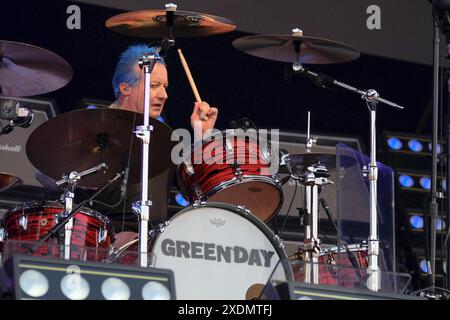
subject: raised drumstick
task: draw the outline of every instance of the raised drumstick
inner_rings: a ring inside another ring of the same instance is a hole
[[[179,56],[190,84],[195,97],[197,102],[201,103],[202,101],[197,88],[194,81],[191,73],[185,58],[181,50],[182,49],[178,49]],[[200,117],[201,120],[207,120],[208,118],[204,112],[202,110]]]

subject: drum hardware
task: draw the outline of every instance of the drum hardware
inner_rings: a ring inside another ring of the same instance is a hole
[[[32,247],[26,248],[32,253],[36,252],[39,247],[43,245],[44,242],[51,238],[56,237],[59,231],[63,226],[65,227],[64,256],[65,259],[70,259],[70,251],[71,239],[73,224],[73,216],[79,212],[85,205],[94,199],[102,192],[111,185],[123,177],[124,173],[125,172],[118,173],[114,179],[110,180],[92,196],[89,199],[82,202],[73,208],[72,207],[73,193],[68,188],[64,196],[65,204],[64,211],[61,216],[58,220],[56,224],[49,230],[45,236],[41,238]],[[100,231],[102,234],[100,238],[106,238],[108,234]],[[73,189],[75,186],[74,182],[68,185]],[[69,207],[71,209],[68,211]]]
[[[294,63],[293,68],[294,70],[314,79],[320,79],[321,82],[326,81],[326,83],[340,87],[352,92],[359,94],[366,104],[370,112],[371,129],[370,139],[371,143],[370,162],[368,166],[363,171],[370,181],[370,235],[368,239],[369,245],[368,251],[369,255],[369,263],[368,272],[370,275],[368,283],[369,290],[379,291],[380,287],[380,279],[378,258],[379,254],[379,242],[377,226],[377,191],[378,169],[376,158],[376,114],[378,101],[397,109],[404,109],[397,104],[382,98],[374,89],[365,90],[361,90],[333,79],[325,75],[313,73],[302,66],[300,61]]]

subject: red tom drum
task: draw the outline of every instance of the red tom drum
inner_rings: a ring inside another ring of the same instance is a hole
[[[210,139],[192,147],[190,152],[182,163],[177,167],[177,176],[182,194],[192,203],[197,201],[226,203],[237,206],[244,206],[255,216],[266,222],[276,215],[280,209],[283,201],[283,196],[281,186],[275,175],[270,173],[270,147],[266,142],[264,146],[256,136],[256,132],[252,135],[234,130],[228,130],[219,134],[214,135],[214,139]]]
[[[35,242],[47,234],[50,229],[55,226],[59,217],[64,211],[63,207],[57,203],[44,203],[32,202],[22,204],[6,213],[2,220],[2,226],[0,229],[0,242],[5,242],[8,240],[12,240],[28,242]],[[83,260],[100,261],[107,257],[108,251],[114,239],[114,235],[112,225],[108,218],[93,210],[85,208],[75,214],[73,218],[73,227],[71,239],[71,259]],[[34,254],[44,256],[62,257],[63,253],[61,248],[64,244],[63,237],[59,239],[52,239],[37,250]],[[27,249],[14,248],[15,251]],[[64,230],[59,234],[64,235]]]

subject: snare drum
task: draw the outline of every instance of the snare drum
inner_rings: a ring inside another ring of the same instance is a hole
[[[351,287],[356,288],[365,286],[367,276],[368,260],[368,247],[366,243],[360,244],[353,244],[341,247],[340,251],[338,251],[338,247],[334,247],[326,249],[322,249],[318,260],[319,270],[319,284],[346,287]],[[299,268],[293,265],[295,281],[304,281],[304,264]]]
[[[177,175],[181,191],[186,198],[192,203],[196,201],[220,202],[238,206],[245,206],[256,216],[266,222],[276,215],[280,209],[283,201],[283,196],[281,186],[275,176],[269,173],[270,148],[261,146],[255,135],[246,136],[234,130],[231,135],[228,131],[216,136],[214,140],[204,141],[199,145],[193,146],[191,152],[177,168]]]
[[[29,202],[21,205],[8,211],[3,218],[0,233],[4,235],[0,241],[5,242],[8,240],[35,242],[47,234],[50,229],[55,226],[59,217],[64,211],[63,207],[56,203],[49,203]],[[71,240],[71,259],[99,261],[104,259],[107,255],[107,251],[114,239],[112,224],[108,218],[93,210],[85,208],[75,214],[73,218],[73,228]],[[56,239],[51,239],[34,253],[34,255],[63,257],[59,244],[64,244],[64,241],[59,241]]]
[[[152,267],[173,270],[175,277],[176,299],[248,299],[258,297],[263,286],[271,279],[285,281],[293,279],[292,272],[280,239],[274,235],[270,229],[246,210],[237,207],[219,203],[203,203],[185,209],[176,214],[156,235],[150,243]],[[137,264],[138,260],[137,246],[138,242],[136,238],[116,252],[113,260],[123,263],[130,263]]]

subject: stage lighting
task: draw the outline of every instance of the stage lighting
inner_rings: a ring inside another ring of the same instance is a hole
[[[421,259],[419,264],[420,268],[423,273],[428,273],[428,268],[427,261],[425,259]]]
[[[411,151],[415,152],[419,152],[423,151],[423,146],[421,142],[417,140],[413,139],[408,141],[408,146]]]
[[[176,193],[175,199],[178,205],[183,206],[181,207],[186,207],[190,205],[190,202],[185,199],[179,192],[177,195]]]
[[[445,221],[441,220],[443,219],[438,218],[436,221],[436,227],[437,231],[442,231],[446,229],[446,225]]]
[[[36,298],[42,297],[48,292],[49,286],[49,282],[45,275],[38,271],[34,270],[27,270],[21,274],[19,278],[19,286],[22,291],[31,297]]]
[[[409,219],[410,224],[413,229],[423,229],[424,227],[424,220],[422,216],[420,215],[411,215]]]
[[[399,181],[400,185],[406,188],[410,188],[414,186],[414,181],[412,177],[408,175],[400,175],[399,177]]]
[[[395,150],[400,150],[403,146],[401,140],[395,137],[391,137],[387,139],[387,143],[390,149]]]
[[[421,177],[419,181],[421,186],[423,186],[421,187],[427,190],[430,190],[431,188],[431,179],[428,177]]]
[[[70,260],[33,256],[15,255],[5,263],[5,269],[14,286],[12,294],[15,299],[63,300],[147,300],[176,299],[173,271],[164,269],[133,267],[128,265]]]
[[[148,282],[142,289],[142,296],[144,300],[170,300],[170,293],[166,287],[157,282]]]
[[[102,284],[101,289],[102,293],[106,300],[129,300],[131,294],[129,286],[122,280],[114,277],[105,280]]]
[[[437,153],[440,154],[442,150],[441,144],[437,144]],[[430,143],[432,142],[428,143],[428,148],[431,153],[432,151],[432,143]]]

